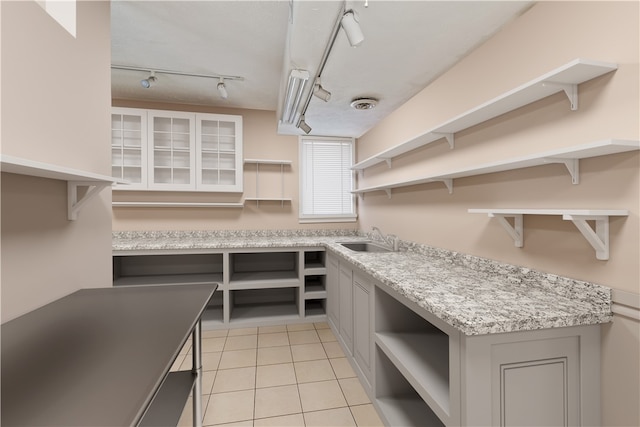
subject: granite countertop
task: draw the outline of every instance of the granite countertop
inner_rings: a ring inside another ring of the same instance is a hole
[[[115,255],[140,252],[163,253],[187,250],[257,248],[323,247],[360,268],[386,286],[467,335],[475,335],[605,323],[612,320],[611,305],[611,290],[603,286],[481,258],[408,242],[401,242],[399,252],[373,253],[355,252],[340,246],[338,242],[363,240],[373,236],[359,234],[352,230],[286,230],[278,231],[113,232],[113,248]]]

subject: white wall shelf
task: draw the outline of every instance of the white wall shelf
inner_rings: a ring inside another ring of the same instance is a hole
[[[250,201],[255,201],[258,208],[260,202],[280,202],[283,207],[285,202],[291,203],[292,199],[290,198],[286,198],[284,194],[284,168],[287,166],[291,166],[292,161],[288,160],[255,159],[244,159],[245,164],[256,164],[256,197],[245,197],[245,202]],[[259,197],[259,185],[260,165],[271,165],[280,166],[281,184],[281,197]]]
[[[205,202],[201,203],[189,202],[113,202],[112,207],[147,208],[180,208],[184,207],[195,208],[243,208],[244,204],[242,203],[209,203]]]
[[[578,110],[578,94],[577,85],[584,82],[608,73],[617,69],[617,64],[582,59],[578,58],[552,71],[469,110],[417,136],[355,164],[352,169],[361,171],[367,168],[386,161],[390,168],[392,158],[445,138],[452,149],[454,145],[454,134],[463,130],[484,122],[559,92],[564,92],[570,100],[570,110]]]
[[[112,177],[60,166],[30,160],[2,154],[4,155],[0,155],[2,172],[18,174],[50,179],[67,181],[68,220],[76,220],[80,211],[85,204],[103,189],[111,186],[115,183],[122,184],[126,184],[126,182],[121,180],[117,180]],[[78,192],[79,187],[83,187],[87,190],[82,194]]]
[[[624,140],[608,139],[590,143],[504,160],[432,175],[425,177],[358,189],[352,192],[356,194],[361,194],[378,191],[384,191],[391,199],[391,189],[435,182],[442,182],[447,186],[449,193],[453,193],[453,179],[506,171],[555,163],[564,164],[571,176],[573,184],[579,184],[579,159],[594,157],[640,150],[640,141],[632,140]]]
[[[558,209],[469,209],[468,213],[484,213],[493,218],[497,219],[501,225],[513,239],[516,247],[523,247],[524,240],[523,231],[523,215],[553,215],[562,216],[562,219],[572,221],[596,252],[596,258],[600,260],[609,260],[609,216],[629,216],[629,210],[612,210]],[[595,230],[588,222],[588,221],[595,221]],[[508,221],[507,218],[513,218],[513,224]]]

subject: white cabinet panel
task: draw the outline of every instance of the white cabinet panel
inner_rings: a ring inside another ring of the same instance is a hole
[[[354,329],[353,340],[353,353],[356,362],[371,385],[372,380],[371,368],[372,364],[372,285],[363,277],[354,273],[353,278],[353,325]]]
[[[206,191],[213,192],[243,192],[243,151],[242,116],[207,114],[187,112],[122,108],[112,108],[112,173],[115,178],[127,180],[132,184],[117,186],[118,190]]]
[[[193,114],[189,113],[173,112],[149,111],[148,118],[149,150],[151,154],[149,158],[149,188],[169,190],[187,190],[195,188],[195,124]]]
[[[343,340],[349,354],[353,354],[353,295],[352,272],[350,266],[345,266],[341,265],[339,272],[339,291],[340,331],[340,335]]]
[[[135,189],[144,189],[147,185],[147,111],[140,109],[113,108],[111,119],[112,176],[117,179],[129,181],[130,185],[116,185],[116,189],[124,188]]]

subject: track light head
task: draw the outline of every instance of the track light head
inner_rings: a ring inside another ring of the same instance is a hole
[[[313,95],[327,102],[329,101],[331,97],[331,93],[322,87],[320,83],[319,82],[314,85]]]
[[[352,47],[356,47],[360,45],[364,40],[364,35],[361,29],[356,15],[353,10],[347,10],[343,15],[341,19],[341,25],[347,37],[349,42]]]
[[[309,134],[311,132],[312,128],[306,123],[304,114],[299,118],[297,125],[297,127],[305,132],[305,134]]]
[[[156,83],[157,79],[155,76],[155,72],[151,70],[149,77],[146,79],[142,79],[140,83],[143,88],[148,89]]]
[[[221,98],[226,100],[228,98],[228,94],[225,83],[223,78],[221,78],[220,77],[219,82],[217,85],[217,89]]]

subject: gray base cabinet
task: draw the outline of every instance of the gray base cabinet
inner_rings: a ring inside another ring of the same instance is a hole
[[[216,283],[220,285],[202,317],[203,329],[212,329],[232,327],[247,327],[309,322],[321,322],[327,320],[327,286],[324,247],[296,247],[292,248],[262,248],[183,250],[156,252],[133,251],[129,253],[114,252],[113,263],[113,286],[139,285],[196,284]]]
[[[600,425],[600,326],[596,325],[474,336],[467,336],[347,262],[332,254],[327,255],[327,277],[329,322],[385,424],[391,426],[549,426]],[[340,298],[333,300],[330,294],[336,289]]]

